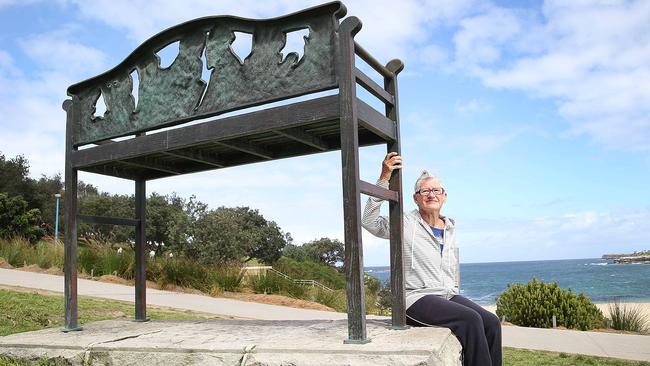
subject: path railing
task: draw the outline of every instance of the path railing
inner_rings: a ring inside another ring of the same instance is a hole
[[[287,275],[277,270],[270,266],[256,266],[254,267],[243,267],[242,270],[244,272],[254,271],[258,274],[270,272],[283,278],[294,283],[305,286],[317,287],[324,291],[333,292],[334,290],[326,286],[319,282],[314,280],[294,279]]]

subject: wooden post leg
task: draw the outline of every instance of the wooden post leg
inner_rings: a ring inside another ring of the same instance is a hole
[[[64,254],[64,277],[65,319],[64,332],[81,330],[82,329],[78,324],[78,313],[77,270],[77,170],[70,168],[66,168],[65,179],[65,217],[66,221]]]
[[[342,151],[343,179],[344,219],[345,245],[345,266],[347,282],[348,325],[349,339],[345,343],[368,343],[366,332],[364,275],[363,268],[363,252],[360,225],[361,221],[360,214],[360,197],[358,163],[358,147],[346,146]],[[344,133],[352,136],[356,135],[349,130]],[[349,140],[348,145],[353,144]]]
[[[146,255],[145,251],[146,243],[146,181],[140,178],[135,180],[135,202],[136,220],[139,220],[135,230],[135,317],[135,321],[148,321],[146,314]]]
[[[71,100],[66,100],[62,106],[67,113],[66,142],[65,181],[65,220],[66,224],[65,231],[64,258],[64,305],[65,311],[63,332],[76,331],[83,329],[78,324],[77,260],[77,192],[78,174],[77,170],[73,168],[71,159],[73,151],[73,133],[72,128],[74,120],[76,114]]]
[[[390,228],[390,253],[392,308],[392,326],[396,329],[406,329],[406,317],[404,283],[403,252],[403,204],[402,171],[400,169],[393,172],[389,184],[389,189],[398,192],[398,198],[397,202],[389,202]],[[387,152],[396,152],[401,155],[398,96],[397,87],[397,75],[404,67],[403,63],[399,60],[392,60],[385,67],[395,75],[384,80],[385,89],[394,96],[394,102],[392,106],[387,106],[386,111],[386,116],[395,122],[395,140],[387,144]]]
[[[345,265],[347,284],[348,327],[349,337],[344,343],[368,343],[366,329],[364,279],[361,228],[360,190],[358,145],[358,121],[356,101],[356,84],[354,72],[354,35],[361,29],[361,23],[356,17],[349,17],[340,25],[340,44],[341,48],[339,70],[339,92],[341,120],[340,119],[343,196],[345,248]]]

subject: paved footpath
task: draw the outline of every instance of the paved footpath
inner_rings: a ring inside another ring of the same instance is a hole
[[[598,332],[590,332],[505,326],[503,330],[503,345],[509,347],[571,353],[636,360],[650,361],[650,336],[617,334]],[[348,318],[345,313],[329,312],[295,308],[189,294],[158,290],[147,288],[147,304],[184,309],[220,315],[227,317],[267,320],[338,320]],[[64,281],[62,276],[50,275],[16,270],[0,269],[0,285],[15,286],[59,292],[63,293]],[[134,302],[134,287],[90,280],[78,279],[78,295]]]

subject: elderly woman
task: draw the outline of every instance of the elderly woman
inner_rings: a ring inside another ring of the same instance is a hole
[[[404,262],[407,324],[415,326],[437,326],[449,328],[459,340],[462,346],[465,365],[498,366],[502,365],[501,338],[501,329],[499,319],[494,315],[468,299],[460,295],[457,281],[459,273],[455,240],[455,225],[453,220],[441,215],[441,210],[448,196],[439,178],[423,171],[415,184],[413,198],[418,208],[410,212],[404,214]],[[380,215],[381,199],[371,197],[365,208],[362,221],[363,227],[374,235],[383,238],[389,238],[389,219]],[[383,161],[381,175],[376,185],[386,188],[393,171],[402,167],[402,158],[396,153],[388,153]]]

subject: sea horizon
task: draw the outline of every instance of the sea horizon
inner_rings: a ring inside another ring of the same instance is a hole
[[[551,259],[545,259],[523,260],[497,261],[477,262],[460,262],[460,264],[487,264],[508,263],[531,262],[555,261],[572,260],[577,260],[598,259],[599,261],[603,257],[579,257],[575,258],[571,258]],[[364,268],[377,268],[390,267],[390,263],[385,265],[373,266],[364,266]],[[615,254],[616,253],[611,253],[608,255]]]
[[[642,264],[615,264],[601,258],[576,258],[566,259],[492,262],[470,263],[461,263],[461,294],[482,305],[494,305],[498,296],[512,283],[526,283],[534,278],[548,283],[557,282],[562,289],[566,290],[570,288],[576,294],[583,292],[595,303],[607,303],[615,301],[628,302],[650,302],[650,282],[646,279],[650,278],[650,265]],[[385,283],[390,277],[390,266],[369,266],[364,268],[364,272],[377,278]]]

